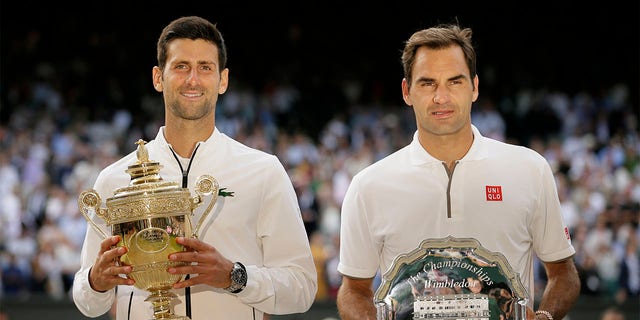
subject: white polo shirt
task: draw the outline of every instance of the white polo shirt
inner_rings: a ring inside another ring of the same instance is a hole
[[[533,265],[534,253],[543,261],[556,261],[572,256],[575,252],[562,219],[554,176],[546,159],[533,150],[483,137],[476,128],[472,127],[475,139],[469,151],[458,163],[449,177],[445,164],[427,153],[418,142],[416,131],[412,143],[358,173],[347,190],[342,207],[339,273],[358,278],[373,278],[379,268],[384,274],[398,255],[407,253],[417,248],[423,240],[451,236],[461,238],[475,238],[486,249],[503,254],[514,271],[518,273],[530,297],[534,296],[534,280]]]

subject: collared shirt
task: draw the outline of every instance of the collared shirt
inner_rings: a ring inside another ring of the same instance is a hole
[[[505,143],[484,137],[473,126],[474,142],[468,152],[449,173],[444,163],[428,154],[419,143],[416,132],[410,144],[356,174],[346,193],[341,212],[340,252],[339,273],[358,278],[373,278],[378,270],[386,273],[396,257],[414,250],[426,239],[444,238],[448,236],[477,239],[485,249],[503,254],[513,270],[518,273],[530,297],[534,296],[534,276],[533,269],[534,253],[543,261],[555,261],[572,256],[575,252],[562,219],[554,176],[548,163],[541,155],[530,149]]]

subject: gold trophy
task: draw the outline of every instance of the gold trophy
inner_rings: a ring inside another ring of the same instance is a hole
[[[170,290],[173,284],[184,277],[168,273],[167,268],[174,266],[185,265],[185,263],[169,261],[168,256],[172,253],[187,250],[175,241],[176,237],[191,237],[196,238],[201,225],[210,212],[217,199],[219,188],[217,181],[209,175],[199,176],[196,182],[196,196],[192,197],[188,189],[180,187],[177,182],[164,182],[158,171],[163,167],[159,163],[148,160],[148,153],[143,140],[137,140],[137,162],[129,166],[126,171],[131,177],[129,185],[115,190],[113,197],[107,199],[105,208],[101,207],[101,199],[98,193],[92,189],[82,192],[78,199],[78,205],[82,214],[94,229],[100,233],[103,238],[108,238],[107,234],[96,225],[89,216],[91,209],[111,227],[112,235],[120,235],[121,239],[117,246],[127,247],[128,252],[119,258],[118,264],[132,266],[133,271],[127,276],[135,280],[135,287],[151,292],[147,299],[153,305],[154,319],[190,319],[185,316],[176,316],[171,309],[171,300],[178,296]],[[214,195],[199,221],[194,230],[191,221],[194,209],[203,203],[204,195]]]

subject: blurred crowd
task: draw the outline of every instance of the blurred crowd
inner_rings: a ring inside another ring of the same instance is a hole
[[[88,226],[77,205],[77,195],[91,187],[100,170],[123,155],[134,150],[136,139],[153,139],[163,120],[161,96],[156,93],[142,96],[139,107],[130,109],[115,107],[90,108],[72,102],[74,91],[62,91],[52,78],[40,77],[7,88],[6,106],[11,112],[0,126],[0,234],[1,298],[27,298],[37,294],[46,294],[55,299],[68,299],[74,274],[80,265],[80,249]],[[507,142],[529,146],[544,155],[554,169],[564,217],[577,252],[575,259],[582,281],[582,294],[601,297],[617,304],[640,297],[640,140],[637,109],[630,101],[630,89],[622,83],[596,93],[585,92],[570,94],[542,89],[523,89],[509,96],[481,97],[473,109],[472,121],[484,135]],[[346,108],[327,105],[326,109],[335,111],[313,131],[299,123],[311,123],[315,113],[305,114],[304,93],[286,81],[272,83],[259,89],[237,82],[221,97],[216,113],[217,127],[224,133],[248,145],[277,155],[288,171],[298,195],[302,215],[316,261],[319,279],[318,301],[333,301],[340,282],[336,269],[339,246],[340,206],[349,181],[358,171],[409,143],[415,128],[413,112],[409,107],[377,100],[375,92],[355,81],[341,84]],[[545,283],[544,272],[539,272],[537,295],[541,294]],[[112,102],[119,100],[115,84],[111,93]]]

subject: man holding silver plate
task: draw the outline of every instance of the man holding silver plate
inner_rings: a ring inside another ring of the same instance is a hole
[[[479,97],[479,80],[476,70],[476,54],[471,40],[472,30],[452,23],[417,31],[407,41],[402,54],[404,73],[402,92],[404,101],[415,113],[417,129],[410,144],[358,173],[349,186],[342,206],[339,271],[344,277],[336,299],[342,320],[358,319],[527,320],[559,320],[566,316],[579,294],[580,282],[573,260],[575,250],[563,222],[553,173],[545,158],[531,149],[508,144],[483,136],[471,122],[471,106]],[[542,261],[548,280],[540,301],[534,301],[534,261],[536,257]],[[382,272],[382,284],[373,293],[373,280],[377,272]]]

